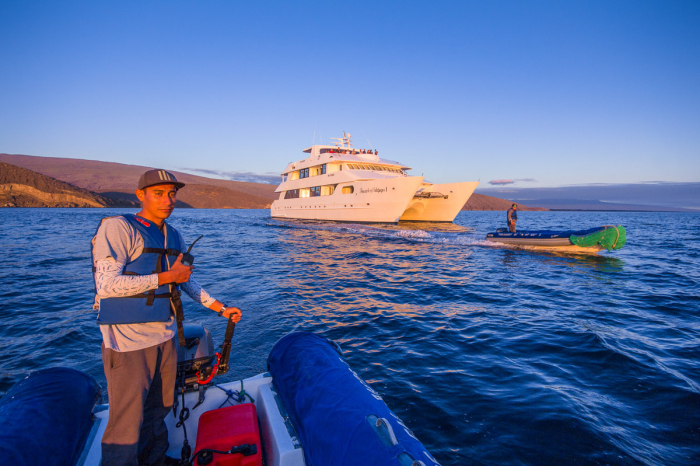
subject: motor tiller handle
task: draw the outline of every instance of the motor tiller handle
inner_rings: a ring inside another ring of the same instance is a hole
[[[231,342],[232,338],[235,328],[236,324],[233,319],[233,316],[230,316],[228,322],[224,342],[222,346],[222,349],[220,361],[218,367],[217,375],[224,374],[228,371],[229,367],[229,359],[231,348]]]

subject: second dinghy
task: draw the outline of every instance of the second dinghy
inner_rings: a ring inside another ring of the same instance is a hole
[[[513,233],[504,228],[499,229],[486,235],[486,241],[500,243],[521,248],[549,249],[563,252],[586,253],[595,253],[605,250],[619,250],[626,242],[626,229],[620,225],[615,226],[607,225],[586,230],[574,231],[552,231],[548,230],[534,231],[521,231]]]

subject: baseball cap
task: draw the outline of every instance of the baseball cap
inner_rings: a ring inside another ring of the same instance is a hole
[[[172,173],[161,169],[155,169],[144,172],[141,176],[138,183],[138,189],[141,190],[151,186],[163,184],[173,184],[178,189],[184,187],[186,183],[179,182]]]

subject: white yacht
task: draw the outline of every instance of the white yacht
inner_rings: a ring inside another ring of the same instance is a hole
[[[282,182],[276,190],[280,197],[271,204],[271,218],[283,218],[359,222],[395,223],[400,220],[409,221],[452,222],[473,192],[479,182],[436,184],[425,182],[423,176],[411,176],[406,173],[410,168],[398,162],[379,158],[377,150],[355,149],[349,135],[343,132],[343,138],[332,138],[338,141],[335,145],[314,145],[304,150],[309,156],[305,159],[289,164],[282,174]]]

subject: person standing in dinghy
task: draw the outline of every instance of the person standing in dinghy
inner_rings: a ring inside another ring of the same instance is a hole
[[[241,311],[235,307],[229,307],[211,297],[191,276],[194,266],[183,264],[182,259],[187,246],[178,231],[165,222],[174,210],[178,190],[185,185],[165,170],[149,170],[141,176],[136,193],[142,207],[140,213],[104,218],[92,240],[93,271],[96,291],[94,309],[99,310],[97,319],[103,339],[102,354],[109,399],[109,418],[102,440],[102,466],[117,466],[179,464],[177,460],[167,457],[168,435],[164,420],[173,406],[177,361],[178,334],[183,342],[182,332],[176,332],[182,323],[179,286],[195,301],[227,318],[232,317],[235,322],[240,321]]]
[[[511,207],[507,212],[507,224],[510,232],[514,233],[516,232],[517,212],[517,204],[513,203]]]

